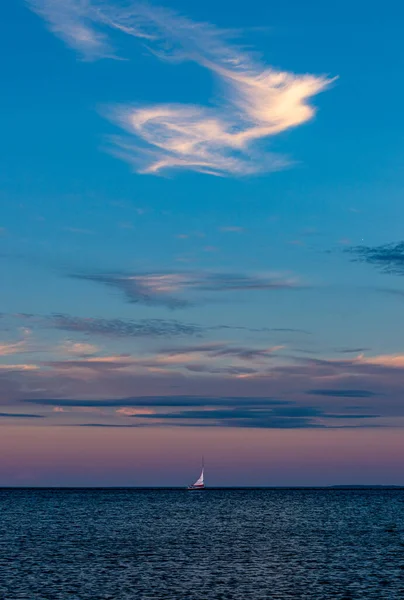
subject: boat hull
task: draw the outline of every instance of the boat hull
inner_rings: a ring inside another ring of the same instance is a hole
[[[188,486],[187,489],[189,491],[201,491],[205,490],[205,487],[204,486],[198,487]]]

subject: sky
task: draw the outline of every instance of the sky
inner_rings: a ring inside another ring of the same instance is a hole
[[[402,6],[395,2],[341,2],[334,6],[318,1],[287,0],[282,3],[207,1],[203,5],[176,0],[159,4],[112,0],[15,0],[2,6],[1,33],[0,158],[0,485],[21,486],[183,486],[197,478],[203,454],[208,485],[264,485],[403,484],[404,284],[404,154]]]

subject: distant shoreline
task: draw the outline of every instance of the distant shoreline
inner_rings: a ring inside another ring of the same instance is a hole
[[[364,489],[362,488],[369,489],[383,489],[398,488],[400,489],[404,487],[404,485],[381,485],[376,484],[372,485],[338,485],[328,486],[329,488],[334,489]]]

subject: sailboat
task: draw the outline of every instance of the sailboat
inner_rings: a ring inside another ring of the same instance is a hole
[[[201,490],[205,489],[204,478],[204,462],[202,458],[202,469],[200,477],[197,480],[194,484],[190,485],[187,489],[191,491],[192,490]]]

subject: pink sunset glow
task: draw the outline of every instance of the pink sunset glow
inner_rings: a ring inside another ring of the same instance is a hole
[[[184,486],[198,472],[202,454],[205,458],[206,476],[210,486],[236,486],[241,484],[249,486],[331,485],[344,483],[367,484],[376,477],[383,484],[397,484],[401,481],[404,440],[399,429],[314,431],[227,429],[185,428],[180,430],[172,428],[110,429],[55,427],[14,427],[2,428],[0,451],[3,458],[0,469],[0,477],[3,485],[39,486],[86,486]]]

